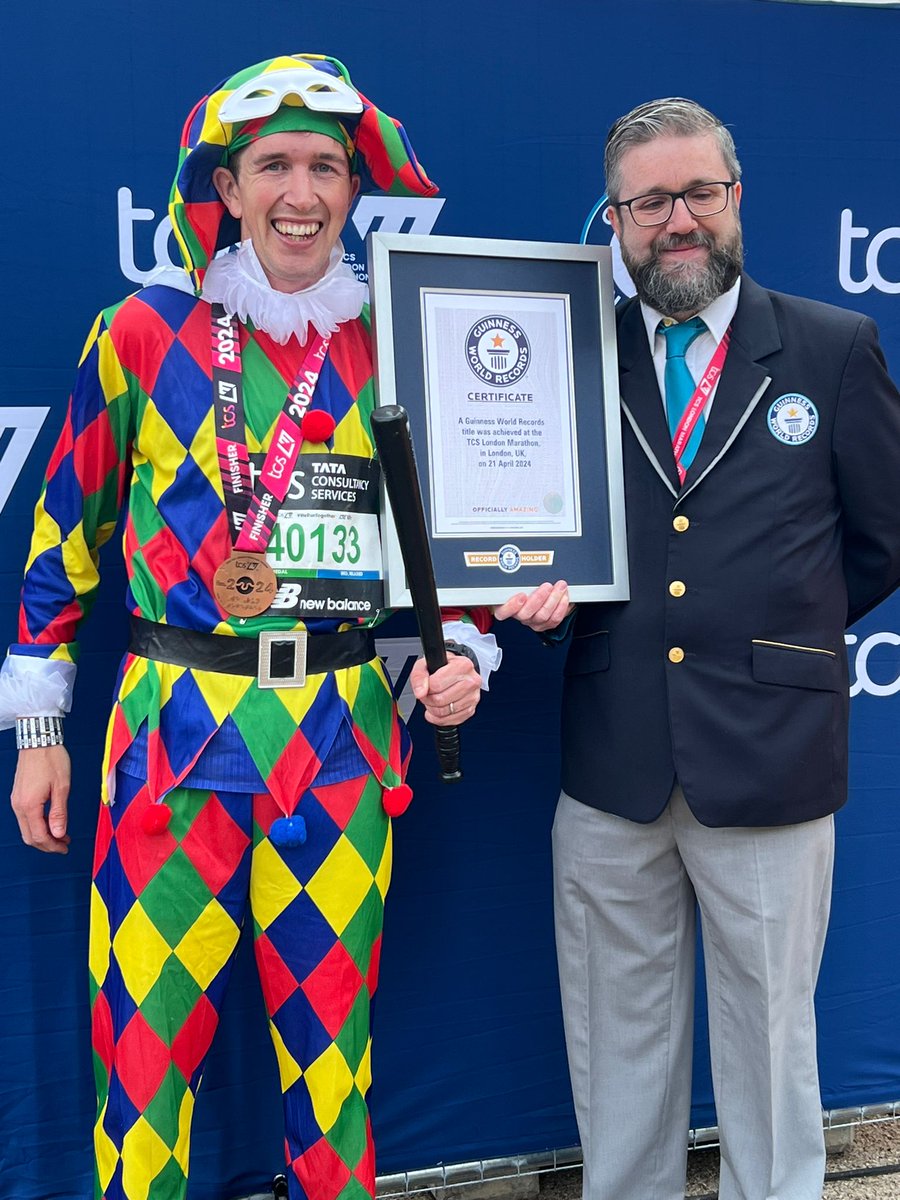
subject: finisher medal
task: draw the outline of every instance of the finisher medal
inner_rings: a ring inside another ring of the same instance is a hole
[[[213,580],[213,591],[217,602],[225,612],[234,617],[251,617],[260,615],[270,607],[276,596],[278,585],[275,573],[262,554],[235,551],[216,570]]]

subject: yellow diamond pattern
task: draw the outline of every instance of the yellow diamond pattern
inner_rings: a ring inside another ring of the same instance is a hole
[[[327,1133],[335,1123],[345,1100],[354,1086],[353,1076],[343,1056],[335,1043],[331,1043],[326,1049],[304,1073],[317,1122],[322,1130]]]
[[[147,1200],[152,1182],[167,1164],[172,1155],[165,1143],[143,1117],[139,1118],[124,1137],[122,1154],[123,1170],[123,1190],[130,1200]]]
[[[251,686],[255,686],[255,680],[249,676],[235,676],[195,670],[193,676],[217,725],[223,724],[225,720],[236,708],[243,696]]]
[[[372,1080],[371,1059],[371,1052],[372,1040],[369,1036],[364,1054],[361,1060],[355,1076],[355,1084],[360,1093],[365,1096],[370,1088]]]
[[[281,1036],[276,1026],[271,1021],[269,1026],[278,1062],[282,1092],[285,1093],[303,1074],[302,1070],[287,1049]]]
[[[151,484],[151,493],[154,504],[158,505],[161,496],[174,480],[175,473],[185,459],[186,451],[158,410],[152,399],[148,399],[141,420],[139,444],[135,443],[135,461],[138,468],[145,453],[143,446],[153,447],[152,459],[154,464]]]
[[[161,708],[170,700],[176,683],[189,669],[175,664],[154,662],[153,666],[159,686],[159,704]]]
[[[215,431],[214,411],[211,407],[207,415],[200,424],[189,448],[189,456],[212,485],[220,499],[224,500],[224,491],[221,479]]]
[[[45,552],[58,546],[62,540],[61,530],[55,520],[48,515],[44,506],[44,499],[43,494],[36,504],[35,519],[35,527],[31,549],[26,566],[26,571],[30,568],[36,558]]]
[[[206,990],[227,961],[238,941],[239,929],[231,917],[216,899],[212,898],[203,911],[175,948],[174,953],[202,989]]]
[[[115,1146],[104,1130],[103,1125],[108,1106],[105,1102],[103,1108],[98,1118],[94,1130],[94,1142],[97,1172],[102,1191],[105,1192],[115,1171],[119,1156]]]
[[[99,574],[97,568],[98,555],[96,551],[89,551],[85,542],[83,522],[79,522],[71,531],[61,546],[62,561],[66,576],[72,587],[79,595],[84,595],[99,584]]]
[[[278,690],[278,697],[284,707],[290,715],[293,721],[298,725],[302,723],[318,694],[318,688],[308,686],[301,688],[283,688]]]
[[[179,1129],[176,1143],[172,1154],[185,1176],[188,1174],[191,1122],[194,1106],[194,1096],[189,1088],[183,1096],[179,1113]]]
[[[392,867],[392,823],[389,827],[382,856],[375,877],[375,882],[383,902],[384,902],[390,883]]]
[[[372,871],[343,834],[307,886],[307,892],[337,934],[341,934],[361,904],[373,881]]]
[[[137,901],[132,907],[115,936],[113,946],[127,990],[138,1005],[142,1004],[150,990],[156,982],[171,951],[168,944],[144,912]]]
[[[99,988],[104,982],[109,968],[110,948],[110,929],[107,909],[95,885],[91,884],[89,966],[92,977]]]
[[[268,840],[261,840],[253,850],[250,885],[250,899],[254,917],[264,931],[302,891],[302,886],[285,864],[278,853]]]

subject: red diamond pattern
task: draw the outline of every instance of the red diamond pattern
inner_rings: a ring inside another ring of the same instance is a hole
[[[209,1048],[218,1023],[218,1015],[214,1007],[204,994],[202,995],[173,1041],[171,1059],[189,1082]]]
[[[262,934],[255,942],[254,946],[268,1015],[272,1018],[280,1007],[298,989],[298,982],[283,960],[266,934]]]
[[[116,1053],[116,1064],[118,1075],[127,1094],[139,1111],[143,1112],[158,1090],[171,1061],[168,1048],[138,1011],[127,1024],[118,1043]]]
[[[370,995],[374,997],[377,987],[379,974],[382,943],[382,935],[379,934],[372,946],[371,956],[366,978],[366,985]]]
[[[317,1015],[333,1040],[340,1031],[352,1008],[363,982],[361,974],[344,946],[337,941],[301,986]]]
[[[223,806],[215,794],[211,793],[207,801],[192,822],[190,829],[181,842],[182,849],[213,894],[217,895],[232,877],[250,841]]]
[[[291,1164],[296,1177],[305,1190],[308,1200],[335,1200],[351,1176],[351,1171],[323,1137],[318,1141]]]
[[[147,884],[161,868],[177,847],[177,841],[168,829],[152,837],[143,832],[141,817],[150,804],[149,792],[146,786],[141,788],[123,812],[118,824],[116,834],[117,847],[123,869],[135,896],[139,896]]]
[[[368,781],[368,776],[364,775],[355,780],[314,788],[313,792],[319,802],[332,818],[341,830],[345,830],[358,805],[360,797]]]
[[[112,1017],[109,1004],[105,995],[102,991],[97,994],[94,1005],[92,1016],[92,1042],[93,1048],[103,1063],[109,1075],[113,1058],[114,1036]]]
[[[113,830],[110,810],[108,805],[102,804],[100,808],[94,850],[92,877],[96,876],[97,872],[105,862],[113,836]]]
[[[373,1196],[375,1192],[375,1160],[374,1145],[371,1127],[371,1120],[367,1116],[366,1123],[366,1147],[362,1156],[353,1173],[354,1175]]]

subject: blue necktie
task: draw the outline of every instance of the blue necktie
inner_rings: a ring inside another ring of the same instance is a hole
[[[665,399],[670,435],[674,439],[679,423],[694,394],[696,384],[686,364],[685,355],[689,346],[706,328],[705,323],[697,316],[683,323],[670,325],[659,323],[659,331],[666,340],[665,389]],[[690,466],[698,450],[705,427],[705,422],[702,412],[681,455],[682,466],[686,469]]]

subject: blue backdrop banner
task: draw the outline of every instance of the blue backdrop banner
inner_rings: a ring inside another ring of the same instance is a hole
[[[13,5],[4,13],[5,145],[0,164],[4,261],[0,363],[0,642],[15,641],[17,595],[40,478],[59,428],[79,351],[96,311],[137,287],[153,266],[175,259],[165,209],[183,118],[201,94],[238,68],[284,51],[324,51],[348,63],[356,84],[403,120],[441,199],[359,201],[345,243],[354,267],[365,278],[363,239],[370,229],[576,243],[603,187],[601,157],[605,131],[615,117],[651,96],[689,94],[721,115],[734,132],[744,171],[743,217],[749,270],[762,284],[854,308],[878,320],[889,361],[900,371],[900,135],[894,114],[898,10],[757,0],[500,1],[429,6],[418,0],[262,0],[191,5],[176,0],[64,1],[58,6]],[[396,859],[376,1017],[374,1117],[380,1172],[573,1145],[577,1140],[564,1054],[552,936],[548,836],[558,789],[558,715],[562,659],[520,630],[500,627],[506,660],[465,739],[466,781],[453,791],[439,786],[427,729],[413,716],[415,805],[396,825]],[[0,821],[0,1200],[89,1200],[92,1105],[86,966],[88,886],[103,734],[116,666],[125,640],[123,572],[113,544],[103,556],[104,585],[84,638],[75,712],[66,725],[74,766],[71,854],[63,859],[24,849],[11,813]],[[894,599],[847,634],[853,687],[852,796],[839,818],[834,912],[818,997],[823,1103],[828,1108],[900,1099],[900,746],[900,601]],[[276,1069],[250,954],[242,953],[197,1106],[190,1200],[224,1200],[261,1189],[283,1162]],[[380,646],[402,686],[415,652],[409,622],[395,617]],[[715,1124],[701,1011],[698,1021],[693,1123]],[[3,735],[0,775],[7,791],[16,765],[11,735]],[[598,212],[587,237],[606,243],[612,233]],[[621,1098],[623,1121],[640,1096]]]

